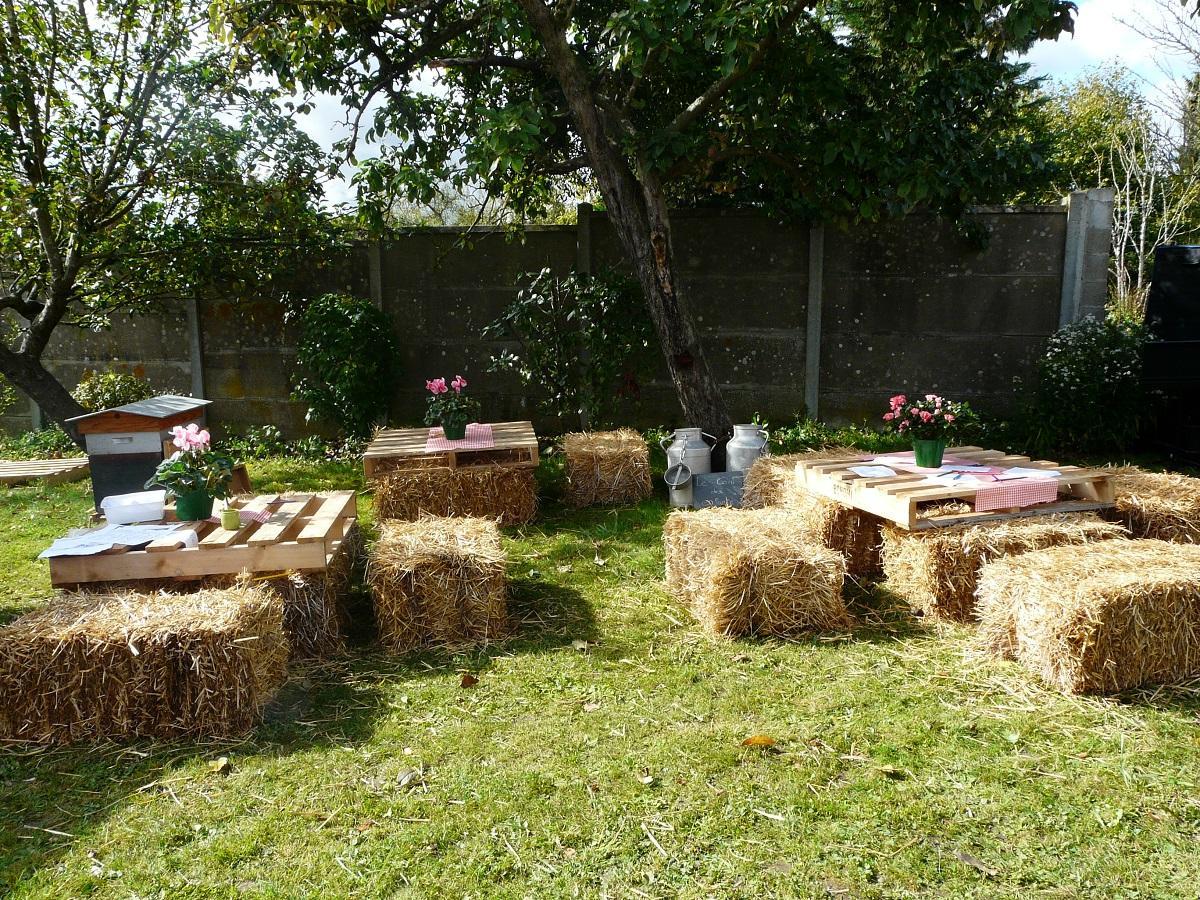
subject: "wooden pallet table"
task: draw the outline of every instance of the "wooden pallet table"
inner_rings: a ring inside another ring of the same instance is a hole
[[[35,481],[40,481],[46,484],[55,484],[84,479],[89,475],[90,469],[88,457],[76,457],[57,459],[35,460],[0,461],[0,485],[12,485]]]
[[[229,505],[254,512],[270,512],[265,522],[251,521],[234,530],[225,530],[219,523],[201,522],[187,524],[186,529],[198,534],[198,546],[185,547],[183,529],[136,550],[118,549],[94,555],[53,557],[49,560],[52,583],[56,586],[81,585],[97,582],[168,578],[187,581],[213,575],[290,571],[318,572],[326,569],[357,517],[357,496],[353,490],[312,494],[235,498]]]
[[[1020,456],[972,446],[948,448],[945,456],[967,463],[977,463],[1002,469],[1016,467],[1056,470],[1062,474],[1055,480],[1059,488],[1057,501],[1007,510],[974,511],[978,486],[929,484],[925,474],[907,472],[885,477],[864,477],[850,471],[851,466],[861,466],[875,456],[813,458],[796,463],[796,477],[805,488],[815,493],[871,513],[910,530],[918,530],[1030,516],[1103,509],[1113,505],[1115,487],[1111,476],[1106,472]],[[939,513],[937,507],[950,501],[970,504],[971,510]]]
[[[538,439],[530,421],[518,421],[491,424],[495,447],[484,449],[465,449],[446,451],[426,451],[429,428],[383,429],[377,434],[363,454],[364,472],[368,479],[396,470],[415,471],[442,468],[476,470],[490,468],[536,468],[539,462]]]

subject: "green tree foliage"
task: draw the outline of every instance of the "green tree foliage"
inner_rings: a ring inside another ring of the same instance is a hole
[[[640,392],[640,382],[651,360],[649,350],[653,336],[649,321],[641,314],[636,282],[612,272],[556,276],[547,268],[533,275],[504,314],[484,331],[488,338],[518,342],[518,349],[506,349],[492,359],[492,370],[514,373],[548,413],[568,421],[576,418],[584,429],[612,425],[621,401],[635,400]]]
[[[955,212],[969,203],[1010,194],[1011,180],[1037,168],[1036,143],[1012,127],[1029,90],[1011,54],[1070,28],[1074,4],[1065,0],[946,0],[936,3],[883,0],[654,0],[547,4],[546,0],[314,0],[310,2],[217,0],[226,28],[284,83],[339,94],[368,139],[390,138],[379,158],[363,165],[358,179],[366,220],[380,226],[398,197],[427,204],[441,183],[488,192],[523,217],[534,218],[562,191],[563,180],[584,178],[594,184],[638,281],[686,416],[711,431],[728,430],[730,419],[708,365],[672,250],[670,203],[704,197],[755,203],[778,212],[842,223],[878,218],[920,206]]]
[[[59,326],[104,327],[113,310],[144,311],[218,281],[269,292],[276,273],[296,265],[299,247],[326,230],[314,207],[324,162],[316,145],[298,132],[276,106],[271,92],[251,87],[225,47],[203,40],[206,7],[196,0],[115,0],[70,4],[57,0],[5,0],[0,29],[0,313],[14,313],[15,333],[0,344],[0,372],[32,396],[56,422],[82,411],[39,359]]]
[[[398,350],[389,316],[367,300],[341,294],[326,294],[304,304],[292,316],[299,320],[298,375],[292,396],[308,405],[308,420],[334,424],[350,438],[365,438],[375,426],[385,422],[396,379]]]

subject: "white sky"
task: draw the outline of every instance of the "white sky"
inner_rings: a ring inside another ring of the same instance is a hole
[[[1117,64],[1127,67],[1145,80],[1147,93],[1152,96],[1164,93],[1178,77],[1171,73],[1172,61],[1155,48],[1153,44],[1124,22],[1153,17],[1158,7],[1158,0],[1078,0],[1079,10],[1076,19],[1074,36],[1064,35],[1054,42],[1040,42],[1026,58],[1033,64],[1033,73],[1059,81],[1070,82],[1088,70],[1102,65]],[[317,98],[313,114],[301,118],[301,126],[326,148],[348,132],[344,125],[345,114],[338,101],[329,97]],[[344,169],[345,178],[326,185],[326,197],[331,204],[353,202],[353,190],[349,184],[349,169]],[[371,147],[360,142],[359,158],[371,155]]]

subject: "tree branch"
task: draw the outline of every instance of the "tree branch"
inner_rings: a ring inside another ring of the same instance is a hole
[[[772,31],[763,37],[745,64],[714,82],[699,96],[688,105],[664,130],[668,134],[681,132],[707,112],[729,92],[733,87],[761,65],[769,53],[778,42],[780,34],[792,26],[806,9],[815,4],[816,0],[801,0],[791,7]]]
[[[544,71],[541,65],[531,59],[491,54],[474,57],[452,57],[436,58],[426,61],[425,66],[432,68],[476,68],[495,67],[516,69],[536,73],[540,73]]]

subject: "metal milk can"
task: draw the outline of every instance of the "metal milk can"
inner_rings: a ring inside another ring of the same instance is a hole
[[[688,508],[692,506],[694,494],[694,483],[691,470],[683,463],[671,466],[666,470],[664,478],[669,488],[669,502],[672,507]]]
[[[678,428],[674,433],[673,440],[669,446],[664,438],[660,443],[666,454],[668,468],[681,464],[686,466],[692,474],[706,474],[711,472],[711,460],[712,446],[705,442],[704,438],[708,437],[716,444],[716,438],[704,433],[701,428]]]
[[[726,468],[727,472],[748,471],[755,461],[766,452],[768,434],[767,430],[754,424],[733,425],[733,436],[726,445]]]

